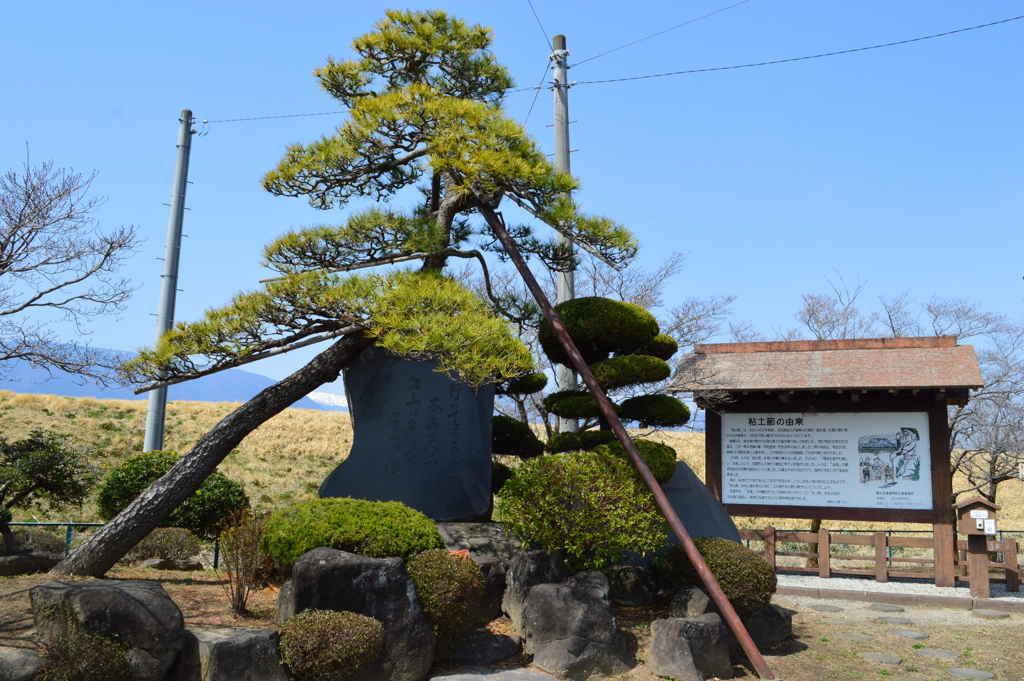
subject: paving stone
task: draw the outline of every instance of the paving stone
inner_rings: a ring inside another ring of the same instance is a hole
[[[975,617],[992,620],[1006,619],[1011,615],[1007,612],[989,609],[973,609],[971,612],[972,616]]]
[[[898,617],[877,617],[875,621],[887,624],[907,626],[914,624],[910,619]]]
[[[925,648],[917,650],[917,653],[925,657],[933,659],[942,659],[949,660],[956,659],[961,655],[953,651],[938,649],[931,649]]]
[[[952,675],[960,678],[986,680],[995,678],[994,674],[980,670],[968,668],[947,668],[946,671]]]
[[[844,610],[843,608],[837,606],[829,605],[813,605],[810,609],[820,612],[840,612]]]
[[[858,642],[865,642],[869,641],[874,640],[875,637],[867,635],[859,634],[844,634],[846,633],[836,635],[836,638],[843,640]]]
[[[858,656],[870,662],[876,662],[884,664],[897,665],[901,664],[903,660],[900,656],[881,653],[858,653]]]
[[[929,635],[925,633],[913,630],[894,629],[890,631],[891,634],[910,639],[921,640],[929,638]]]
[[[848,626],[854,623],[850,620],[835,618],[825,618],[821,620],[824,624],[839,626]]]
[[[554,681],[555,677],[536,671],[518,668],[514,669],[508,669],[485,667],[463,667],[458,670],[429,677],[430,681],[434,679],[444,679],[448,681]]]
[[[901,606],[883,603],[875,603],[870,606],[870,610],[885,612],[905,612],[905,609]]]

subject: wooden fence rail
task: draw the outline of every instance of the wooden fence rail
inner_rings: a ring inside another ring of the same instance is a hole
[[[763,556],[774,569],[778,569],[778,557],[817,558],[817,567],[781,565],[785,571],[816,573],[819,577],[828,578],[835,574],[873,576],[879,582],[887,582],[890,577],[902,577],[934,580],[934,540],[930,537],[912,537],[890,536],[882,530],[869,535],[856,535],[832,532],[824,528],[817,533],[794,531],[777,531],[773,526],[761,530],[740,530],[741,540],[763,542]],[[1000,578],[990,576],[989,582],[1004,583],[1009,592],[1020,592],[1019,544],[1015,537],[1005,537],[1000,541],[989,541],[986,548],[989,553],[988,570],[1001,570],[1004,576]],[[967,541],[957,541],[958,559],[955,564],[965,569],[956,577],[960,581],[967,581]],[[932,557],[891,556],[889,550],[894,548],[923,549],[932,551]],[[835,546],[860,546],[873,547],[873,555],[860,555],[832,552]],[[863,569],[833,567],[833,561],[869,562]],[[779,551],[782,543],[808,544],[808,551]],[[931,571],[922,570],[894,569],[893,563],[908,565],[931,565]],[[816,543],[817,551],[809,550]],[[1003,560],[996,561],[1000,553]]]

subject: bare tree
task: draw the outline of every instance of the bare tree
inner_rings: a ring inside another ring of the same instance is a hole
[[[134,289],[127,280],[114,274],[139,245],[135,228],[129,225],[104,234],[91,215],[104,199],[87,196],[95,174],[85,177],[47,162],[34,168],[27,160],[22,171],[8,170],[0,179],[0,375],[6,374],[14,363],[22,361],[51,372],[56,368],[102,384],[111,381],[118,359],[80,344],[61,340],[53,326],[60,322],[71,322],[79,336],[88,334],[85,324],[94,316],[120,313]]]

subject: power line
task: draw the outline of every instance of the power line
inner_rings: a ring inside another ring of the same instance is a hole
[[[540,92],[543,87],[544,79],[550,67],[550,61],[545,65],[545,69],[539,84],[534,89],[536,92],[526,117],[523,122],[524,126],[528,120],[537,101]]]
[[[618,82],[697,73],[738,69],[786,63],[852,53],[894,46],[936,38],[978,29],[989,27],[1022,19],[1024,15],[976,26],[954,30],[942,33],[884,44],[800,57],[748,64],[680,71],[625,78],[590,81],[580,81],[576,84],[594,84]]]
[[[746,3],[751,0],[742,0],[742,1],[716,11],[677,25],[640,39],[605,52],[573,64],[570,68],[573,68],[587,62],[636,44],[671,31],[696,22]]]
[[[339,114],[344,112],[333,111],[331,112],[310,113],[302,114],[284,115],[247,118],[213,120],[204,120],[203,123],[209,123],[234,122],[260,120],[300,117]]]
[[[532,3],[532,0],[527,0],[528,3],[538,24],[548,46],[553,52],[553,47],[551,42]]]

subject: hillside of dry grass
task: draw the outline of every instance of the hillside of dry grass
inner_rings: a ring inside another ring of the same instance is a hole
[[[220,466],[219,471],[243,484],[255,506],[271,510],[316,497],[316,489],[327,474],[347,456],[353,437],[348,413],[288,408],[253,432]],[[9,440],[21,439],[34,429],[48,429],[72,434],[93,449],[101,474],[142,449],[147,406],[145,401],[107,400],[0,392],[0,432]],[[185,452],[215,424],[234,409],[239,403],[169,402],[167,409],[165,448]],[[704,435],[699,433],[666,431],[642,435],[672,446],[700,478],[704,479]],[[1002,505],[1000,528],[1024,531],[1024,484],[1015,480],[1000,484],[998,500]],[[83,508],[57,513],[43,509],[15,512],[15,520],[61,521],[69,518],[83,522],[98,522],[94,504],[88,502]],[[825,521],[822,526],[832,529],[926,530],[927,525],[885,524],[845,521]],[[791,529],[806,527],[807,521],[769,518],[735,518],[740,529],[770,526]]]

